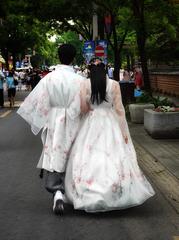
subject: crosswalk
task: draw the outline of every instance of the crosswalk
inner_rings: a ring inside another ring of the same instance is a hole
[[[0,119],[3,118],[7,117],[13,110],[17,108],[21,105],[22,101],[16,101],[14,107],[12,108],[11,109],[8,101],[4,103],[4,108],[3,108],[1,112],[0,110]]]
[[[5,113],[0,114],[0,118],[3,118],[9,115],[12,111],[13,110],[8,110],[4,112]]]
[[[22,101],[15,101],[15,103],[14,107],[17,108],[21,105]],[[5,109],[6,108],[9,108],[10,106],[9,100],[8,102],[7,100],[4,104]]]

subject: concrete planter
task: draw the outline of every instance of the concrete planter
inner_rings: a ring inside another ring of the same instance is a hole
[[[131,104],[129,105],[129,109],[131,120],[132,122],[137,123],[143,123],[144,121],[144,109],[153,109],[154,107],[154,105],[152,104],[146,104],[148,103],[144,104],[146,103],[142,104],[138,104],[134,103],[136,104]]]
[[[147,132],[154,138],[158,139],[163,138],[179,138],[179,112],[156,112],[150,109],[146,109],[145,111],[144,109],[144,127]]]

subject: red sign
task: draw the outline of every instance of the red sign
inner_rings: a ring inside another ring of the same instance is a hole
[[[95,49],[95,56],[99,57],[103,57],[105,52],[104,53],[104,48],[102,46],[98,45],[97,45]]]

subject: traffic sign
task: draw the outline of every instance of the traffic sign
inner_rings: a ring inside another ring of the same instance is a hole
[[[95,49],[95,56],[99,57],[103,57],[105,53],[104,49],[101,45],[97,45]]]
[[[83,49],[83,55],[86,60],[86,63],[89,64],[90,60],[94,57],[95,47],[95,42],[93,41],[85,41]]]

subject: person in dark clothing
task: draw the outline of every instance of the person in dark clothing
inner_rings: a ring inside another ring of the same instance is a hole
[[[31,86],[31,90],[33,90],[39,82],[41,79],[39,73],[39,72],[36,68],[34,71],[30,76],[31,80],[30,81]]]
[[[0,107],[2,107],[3,109],[4,105],[4,92],[3,85],[5,76],[4,75],[2,71],[0,69]]]

